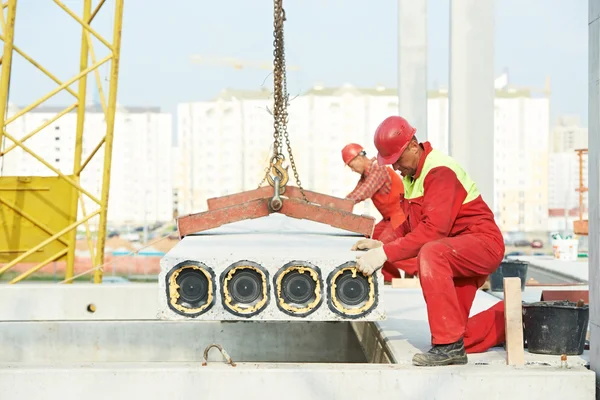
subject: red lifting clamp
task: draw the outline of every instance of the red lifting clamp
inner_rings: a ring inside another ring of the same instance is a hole
[[[275,185],[275,195],[272,188],[267,186],[254,190],[242,192],[226,196],[208,199],[208,211],[183,216],[176,219],[180,238],[190,234],[196,233],[238,221],[263,217],[275,212],[280,213],[292,218],[309,220],[329,225],[341,229],[371,237],[375,224],[375,218],[368,216],[353,214],[352,209],[354,204],[352,201],[314,192],[304,191],[307,201],[305,201],[299,188],[292,186],[285,187],[285,195],[278,195],[278,185]]]

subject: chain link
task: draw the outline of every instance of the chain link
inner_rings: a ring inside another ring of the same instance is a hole
[[[274,138],[273,153],[269,165],[265,171],[265,175],[259,186],[260,187],[268,177],[270,171],[274,169],[275,165],[279,160],[284,161],[285,157],[283,153],[283,142],[285,139],[290,164],[292,168],[295,180],[304,200],[308,202],[301,183],[295,162],[287,129],[288,115],[287,107],[289,103],[289,95],[287,91],[286,65],[284,39],[284,23],[286,19],[285,12],[282,5],[282,0],[274,0],[274,39],[273,43],[274,47],[274,68],[273,72],[274,84],[274,105],[273,114],[274,120],[273,124],[274,130],[273,136]]]

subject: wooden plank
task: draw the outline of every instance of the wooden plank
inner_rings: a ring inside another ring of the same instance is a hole
[[[404,279],[398,278],[393,278],[392,281],[392,288],[419,288],[421,287],[419,279],[413,278]]]
[[[506,361],[507,365],[524,365],[524,351],[523,334],[521,284],[520,278],[516,277],[503,278],[504,284],[504,297],[505,319],[505,333]]]

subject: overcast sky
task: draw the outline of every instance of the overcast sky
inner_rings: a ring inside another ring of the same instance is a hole
[[[225,87],[250,89],[261,87],[268,73],[260,70],[235,70],[231,68],[195,65],[190,62],[190,55],[225,56],[268,62],[272,59],[272,0],[127,0],[124,19],[121,69],[119,85],[119,103],[132,106],[160,106],[172,112],[178,102],[209,99]],[[332,86],[347,83],[362,86],[381,84],[392,87],[396,85],[397,39],[396,0],[284,0],[288,18],[286,33],[288,63],[299,66],[301,70],[289,72],[290,93],[305,91],[316,83]],[[552,115],[579,114],[587,125],[587,0],[496,0],[496,72],[509,68],[511,84],[542,87],[546,76],[550,75],[552,84]],[[51,1],[20,0],[17,15],[16,44],[41,62],[60,78],[65,80],[77,71],[79,60],[79,27]],[[448,28],[449,0],[429,0],[429,83],[448,85]],[[20,60],[16,60],[10,101],[22,105],[28,103],[52,88],[53,83]],[[109,1],[92,25],[105,34],[113,11],[113,1]],[[71,99],[65,94],[52,99],[54,104],[70,104]],[[64,0],[65,4],[78,11],[82,0]],[[99,57],[107,54],[97,40],[94,46]],[[101,68],[102,77],[108,76],[107,68]]]

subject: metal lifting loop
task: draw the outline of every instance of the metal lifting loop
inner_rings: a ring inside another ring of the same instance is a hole
[[[282,208],[283,204],[282,200],[280,197],[280,179],[277,175],[274,179],[274,194],[272,198],[270,199],[269,203],[269,207],[270,207],[272,211],[278,211]]]
[[[229,364],[233,367],[237,366],[236,365],[228,354],[221,345],[213,343],[207,346],[204,351],[203,357],[203,361],[202,366],[207,366],[208,354],[210,349],[214,347],[215,347],[220,350],[221,353],[223,357],[227,362]]]

